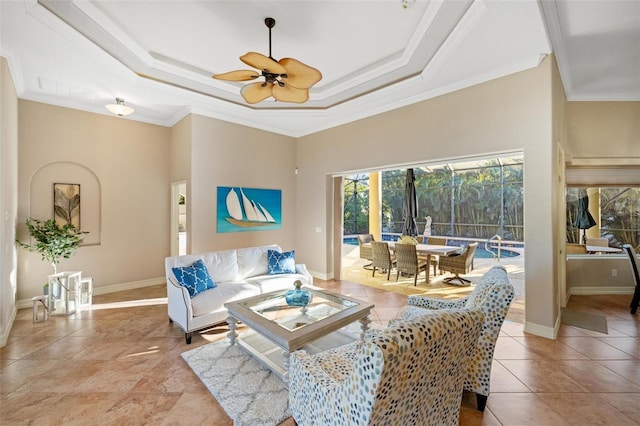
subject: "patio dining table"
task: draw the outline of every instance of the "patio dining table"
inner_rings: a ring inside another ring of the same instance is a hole
[[[458,252],[463,248],[461,247],[443,245],[421,244],[416,244],[416,250],[419,254],[426,255],[430,255],[449,256]],[[394,250],[396,242],[390,241],[386,243],[388,243],[390,249]]]
[[[421,244],[416,244],[416,250],[419,255],[426,256],[427,261],[427,265],[431,265],[431,255],[440,256],[450,256],[461,251],[461,247],[443,245]],[[394,250],[396,242],[389,241],[388,243],[390,250]],[[426,282],[428,283],[430,280],[429,268],[427,268],[426,273]]]

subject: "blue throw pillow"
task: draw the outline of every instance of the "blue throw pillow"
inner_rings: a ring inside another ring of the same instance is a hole
[[[172,270],[180,285],[187,289],[191,298],[208,289],[216,288],[216,285],[213,281],[204,263],[202,260],[198,260],[191,265],[184,267],[174,267]]]
[[[295,252],[294,250],[287,252],[280,252],[273,250],[268,250],[268,274],[272,275],[276,274],[280,274],[295,273]]]

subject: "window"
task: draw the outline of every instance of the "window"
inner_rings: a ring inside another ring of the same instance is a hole
[[[417,226],[420,233],[424,230],[427,215],[431,217],[431,231],[433,235],[487,239],[497,234],[506,240],[523,241],[523,206],[524,202],[523,183],[523,157],[517,156],[418,167],[414,167],[414,172],[418,206]],[[368,175],[358,174],[344,178],[344,235],[368,233]],[[406,168],[381,172],[382,213],[381,224],[383,233],[399,234],[402,230],[403,216],[402,211],[406,173]]]
[[[576,227],[576,221],[579,211],[579,201],[581,194],[587,193],[588,197],[588,209],[597,224],[592,227],[596,230],[587,231],[591,234],[597,233],[601,237],[607,238],[610,246],[620,247],[624,244],[629,244],[636,248],[640,243],[640,187],[617,187],[594,186],[590,187],[575,187],[567,188],[566,193],[567,223],[567,243],[581,243],[582,231]]]
[[[344,235],[369,234],[369,178],[368,174],[357,174],[346,177],[343,182],[344,188],[344,202],[343,211]]]

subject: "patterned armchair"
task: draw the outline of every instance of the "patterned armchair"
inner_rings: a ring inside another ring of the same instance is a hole
[[[435,299],[417,295],[408,296],[408,305],[399,311],[395,318],[390,321],[391,324],[420,316],[435,310],[462,309],[481,309],[484,315],[484,324],[464,382],[464,390],[476,393],[478,410],[483,412],[490,392],[490,377],[494,351],[497,338],[515,293],[513,286],[509,281],[506,270],[501,266],[494,266],[481,277],[474,289],[467,297],[454,300]]]
[[[473,258],[478,245],[478,243],[471,243],[466,247],[462,253],[450,256],[444,256],[439,259],[439,264],[438,266],[441,271],[448,271],[454,273],[456,276],[445,278],[443,281],[447,283],[453,284],[453,280],[458,280],[461,285],[469,284],[470,280],[460,277],[460,274],[467,274],[473,270]]]
[[[451,310],[434,312],[406,321],[399,321],[385,329],[366,338],[364,343],[356,342],[311,356],[304,351],[291,353],[289,372],[289,403],[293,418],[300,425],[356,425],[379,424],[410,425],[458,425],[463,381],[469,358],[473,352],[483,321],[483,314],[478,310]]]

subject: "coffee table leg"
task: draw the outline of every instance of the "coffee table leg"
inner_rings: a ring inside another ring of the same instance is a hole
[[[371,321],[369,317],[370,316],[368,316],[359,320],[361,327],[360,341],[364,341],[365,334],[368,329],[369,329],[369,325]]]
[[[227,319],[227,320],[229,327],[228,337],[230,341],[230,345],[234,345],[235,343],[236,337],[238,336],[236,332],[237,321],[234,317],[230,316]]]

